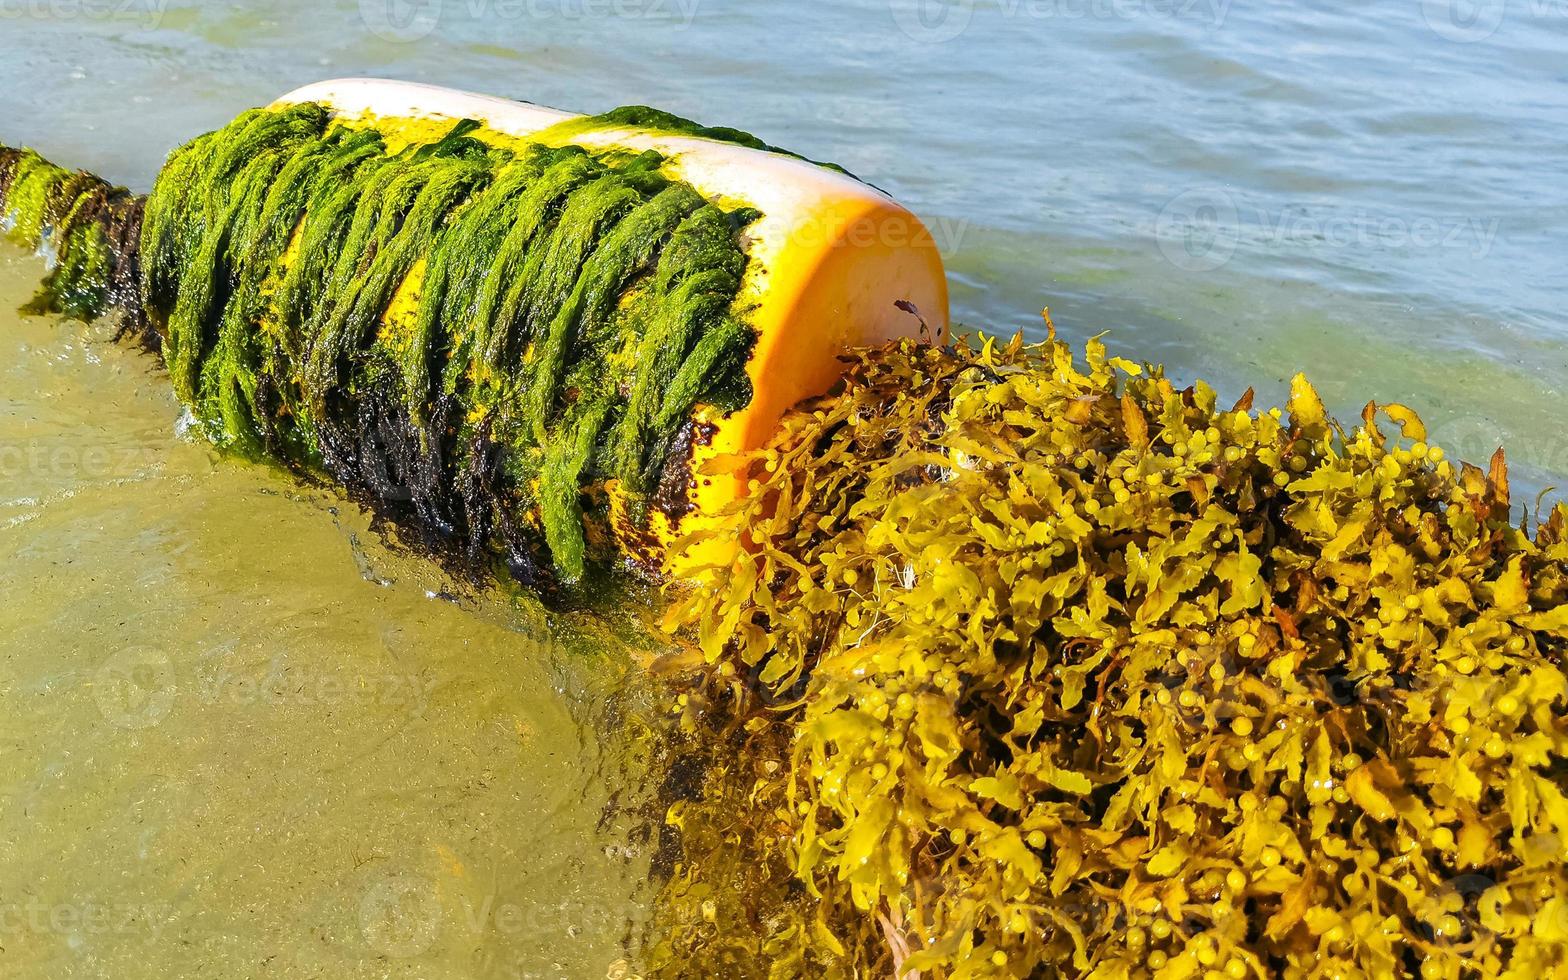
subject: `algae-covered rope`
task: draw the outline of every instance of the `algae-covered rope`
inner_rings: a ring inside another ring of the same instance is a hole
[[[52,165],[32,151],[0,147],[0,228],[23,247],[46,251],[52,266],[37,295],[25,310],[34,313],[58,313],[90,320],[113,308],[128,312],[121,329],[155,345],[156,337],[147,330],[140,303],[141,279],[138,251],[146,199],[85,172],[71,172]]]

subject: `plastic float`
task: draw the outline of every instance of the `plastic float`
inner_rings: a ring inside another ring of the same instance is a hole
[[[948,322],[947,286],[939,250],[920,219],[883,192],[839,170],[784,153],[703,136],[609,122],[535,104],[423,84],[375,79],[342,79],[309,85],[283,96],[273,107],[313,102],[330,107],[340,122],[372,126],[411,143],[438,137],[460,119],[474,119],[484,124],[474,135],[504,146],[514,140],[551,145],[576,144],[595,151],[655,151],[664,158],[663,169],[713,201],[755,208],[761,215],[744,229],[747,272],[738,300],[757,336],[746,369],[753,391],[748,405],[720,416],[699,407],[698,415],[712,430],[692,462],[696,470],[706,458],[755,450],[773,435],[783,411],[805,398],[826,391],[845,369],[840,357],[846,350],[925,332],[945,339]],[[745,480],[737,476],[696,476],[689,494],[697,514],[717,512],[745,491]],[[679,527],[663,525],[669,510],[654,514],[662,541]],[[402,296],[418,290],[419,271],[403,282]]]

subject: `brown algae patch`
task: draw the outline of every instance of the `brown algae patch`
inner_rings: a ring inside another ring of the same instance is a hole
[[[1372,404],[1353,430],[1327,419],[1316,393],[1298,376],[1286,411],[1221,406],[1203,383],[1183,388],[1090,342],[1086,364],[1055,339],[1037,346],[983,339],[949,348],[904,343],[855,354],[840,391],[800,406],[768,449],[739,461],[756,483],[713,534],[752,543],[716,567],[673,558],[671,627],[689,640],[694,667],[677,709],[692,732],[725,732],[700,792],[671,810],[686,847],[666,892],[659,962],[667,975],[1006,977],[1374,976],[1479,977],[1547,975],[1568,956],[1568,506],[1514,525],[1502,452],[1487,471],[1446,459],[1408,408]]]

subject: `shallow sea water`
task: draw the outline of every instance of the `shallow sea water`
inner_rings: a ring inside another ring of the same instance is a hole
[[[637,620],[609,608],[590,615],[549,612],[526,595],[474,594],[373,527],[356,506],[278,470],[220,457],[180,428],[181,413],[154,358],[109,342],[103,329],[0,312],[0,841],[0,977],[256,977],[581,978],[634,971],[637,929],[652,893],[649,865],[659,815],[650,809],[646,695],[635,667],[647,649]],[[39,264],[6,246],[0,253],[0,310],[25,301]]]

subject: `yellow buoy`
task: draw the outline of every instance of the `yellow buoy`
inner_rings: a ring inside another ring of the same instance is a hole
[[[748,405],[724,417],[707,418],[700,405],[696,412],[708,437],[693,459],[694,474],[707,458],[759,448],[773,433],[783,412],[802,399],[827,391],[843,371],[839,355],[848,347],[873,345],[929,329],[938,340],[946,337],[949,301],[941,259],[931,234],[917,217],[882,192],[842,172],[794,156],[698,136],[622,126],[583,125],[588,117],[528,103],[415,83],[373,79],[344,79],[308,85],[277,100],[275,107],[311,102],[327,106],[340,123],[373,125],[391,140],[425,141],[467,118],[482,124],[473,137],[493,143],[575,144],[591,150],[658,151],[667,174],[726,206],[751,205],[763,215],[746,229],[747,278],[736,300],[758,337],[746,370],[754,391]],[[693,515],[714,514],[746,490],[743,477],[697,475],[689,491]],[[666,525],[651,529],[665,542],[681,528]],[[417,269],[400,293],[417,294]]]

